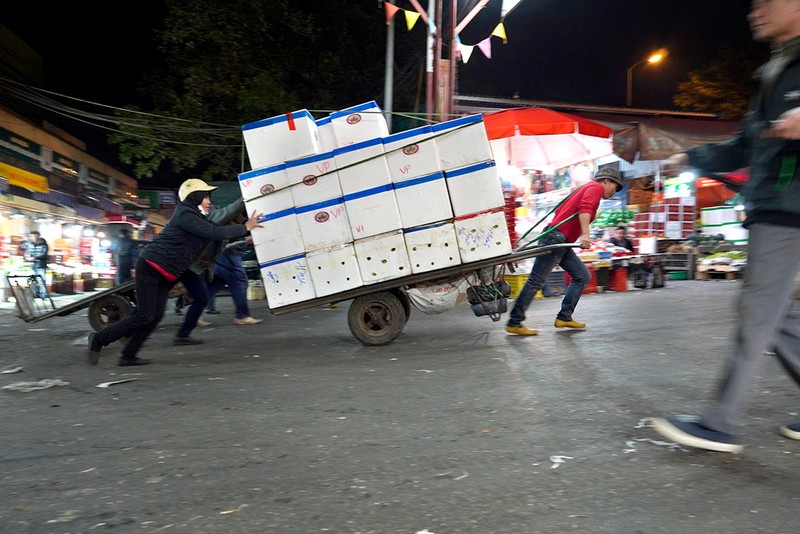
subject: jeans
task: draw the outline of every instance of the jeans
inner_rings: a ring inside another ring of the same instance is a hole
[[[250,312],[247,298],[248,280],[246,270],[244,269],[241,256],[234,254],[223,253],[216,262],[214,268],[214,277],[208,287],[209,295],[213,299],[219,290],[227,285],[231,294],[235,307],[235,318],[240,319],[250,317]]]
[[[39,294],[33,296],[45,299],[47,296],[47,267],[34,267],[32,268],[34,275],[41,276],[40,284],[38,288],[39,290]]]
[[[202,314],[208,302],[209,297],[206,283],[204,277],[188,269],[180,279],[192,301],[186,311],[184,319],[177,333],[177,337],[185,338],[190,336],[193,329],[197,326],[197,322]]]
[[[591,274],[572,248],[558,248],[549,253],[536,257],[531,273],[515,301],[514,306],[509,315],[508,326],[519,326],[526,318],[525,312],[538,291],[543,288],[546,278],[557,265],[570,275],[571,280],[565,292],[557,319],[568,321],[572,321],[572,316],[585,287],[591,279]],[[566,243],[567,239],[561,231],[556,230],[539,241],[541,246]]]

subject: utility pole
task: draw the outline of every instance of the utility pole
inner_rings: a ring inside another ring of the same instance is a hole
[[[392,131],[393,89],[394,56],[395,38],[395,27],[394,16],[389,21],[387,28],[387,38],[385,66],[384,101],[383,106],[383,110],[389,133],[393,132]],[[390,4],[394,4],[394,0],[383,0]]]

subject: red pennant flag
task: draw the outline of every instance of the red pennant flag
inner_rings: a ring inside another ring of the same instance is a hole
[[[386,20],[386,24],[389,25],[392,18],[400,9],[396,6],[388,2],[384,1]]]

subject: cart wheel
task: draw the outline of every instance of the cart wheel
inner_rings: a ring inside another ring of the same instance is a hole
[[[393,292],[383,291],[360,297],[353,300],[348,311],[348,324],[352,334],[357,339],[364,345],[375,346],[387,345],[396,339],[400,334],[408,318],[401,300]]]
[[[132,310],[132,305],[125,297],[118,295],[109,295],[98,299],[91,304],[88,311],[88,316],[91,327],[98,332],[130,315]]]
[[[406,292],[401,289],[397,288],[389,291],[396,296],[401,303],[403,307],[405,314],[405,322],[407,323],[410,317],[411,309],[411,302]]]

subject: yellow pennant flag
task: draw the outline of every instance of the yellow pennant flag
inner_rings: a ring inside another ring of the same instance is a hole
[[[503,22],[500,22],[495,28],[492,32],[491,35],[499,37],[502,39],[504,44],[507,44],[507,39],[505,30]]]
[[[415,11],[403,10],[404,11],[407,24],[407,28],[409,31],[412,29],[419,18],[420,14]]]

